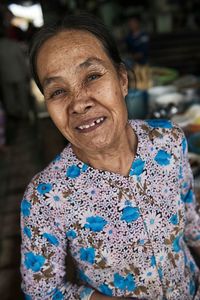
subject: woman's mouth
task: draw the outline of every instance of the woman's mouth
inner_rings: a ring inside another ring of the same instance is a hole
[[[77,127],[75,128],[80,131],[78,132],[86,133],[92,131],[98,127],[101,126],[104,121],[105,121],[106,117],[98,117],[100,118],[92,119],[91,119],[85,122]]]

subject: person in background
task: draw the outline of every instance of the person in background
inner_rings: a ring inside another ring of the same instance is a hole
[[[181,129],[169,120],[128,120],[125,99],[128,89],[127,71],[120,57],[115,42],[103,24],[95,17],[85,14],[81,14],[67,17],[58,24],[44,27],[37,33],[30,50],[30,58],[33,76],[45,99],[48,111],[53,121],[69,143],[59,155],[42,171],[32,179],[25,192],[21,205],[21,229],[22,235],[21,260],[22,287],[27,299],[38,300],[62,299],[79,300],[139,299],[154,300],[200,300],[200,271],[190,251],[190,246],[200,256],[200,217],[197,207],[193,190],[193,180],[187,157],[187,141]],[[75,264],[76,282],[71,282],[68,276],[69,270],[65,262],[69,252]]]
[[[6,143],[6,118],[2,103],[1,102],[0,100],[0,153],[3,152],[5,152],[7,148]]]
[[[5,30],[6,36],[12,40],[18,41],[19,42],[23,42],[24,40],[24,34],[23,30],[13,24],[14,15],[13,14],[7,7],[4,7],[3,12],[3,25]]]
[[[29,44],[32,38],[37,31],[37,29],[34,25],[33,22],[30,21],[29,20],[27,29],[24,35],[26,43]]]
[[[30,81],[29,83],[30,77],[28,66],[28,64],[26,60],[26,56],[19,42],[6,36],[5,30],[1,29],[0,34],[0,84],[2,100],[6,113],[7,117],[27,118],[29,111],[29,107]]]
[[[132,16],[128,19],[128,21],[129,33],[125,39],[127,47],[128,50],[131,55],[131,59],[132,59],[134,64],[144,65],[148,63],[149,49],[149,36],[146,32],[142,30],[141,24],[141,20],[140,16],[136,15]]]

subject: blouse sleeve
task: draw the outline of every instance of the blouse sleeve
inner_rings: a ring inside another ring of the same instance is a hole
[[[21,263],[22,285],[22,289],[25,295],[25,299],[32,300],[51,300],[49,299],[56,300],[66,299],[75,300],[89,300],[94,290],[89,287],[76,285],[66,281],[66,276],[67,272],[65,264],[66,260],[67,241],[66,234],[64,230],[54,216],[51,209],[46,205],[41,205],[39,198],[36,194],[36,188],[33,182],[28,187],[25,193],[24,198],[21,203],[21,234],[22,238],[21,251]]]
[[[181,183],[181,199],[184,203],[185,205],[185,209],[186,221],[185,230],[184,234],[185,240],[189,246],[194,247],[199,247],[200,245],[200,213],[196,200],[194,192],[194,181],[193,176],[190,165],[188,160],[188,156],[187,143],[185,136],[182,140],[181,159],[180,175]]]

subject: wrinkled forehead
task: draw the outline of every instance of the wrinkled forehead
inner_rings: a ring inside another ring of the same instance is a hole
[[[91,33],[84,30],[64,30],[59,32],[53,36],[47,39],[42,45],[38,51],[38,55],[36,56],[39,56],[41,52],[47,52],[50,48],[52,51],[56,51],[56,53],[63,52],[67,52],[69,53],[72,49],[75,51],[81,49],[82,51],[90,49],[94,51],[94,50],[102,52],[106,55],[107,55],[103,45],[101,41],[94,35]]]
[[[114,67],[106,52],[103,47],[101,42],[92,34],[85,31],[77,30],[66,30],[68,31],[63,31],[48,39],[41,47],[38,53],[36,64],[38,76],[39,76],[40,82],[42,82],[44,77],[48,74],[56,73],[62,70],[70,70],[74,72],[78,66],[84,63],[85,68],[94,62],[96,63],[101,61],[105,64],[110,64]]]
[[[90,33],[86,31],[78,30],[66,30],[62,31],[51,37],[43,43],[39,50],[37,54],[36,63],[37,73],[40,69],[40,64],[48,64],[52,61],[58,61],[58,64],[64,57],[66,63],[81,63],[81,56],[83,59],[88,56],[95,56],[102,59],[111,61],[109,57],[100,40]]]

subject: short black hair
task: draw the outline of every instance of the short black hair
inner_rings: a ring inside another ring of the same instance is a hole
[[[102,22],[97,17],[92,15],[88,13],[81,13],[77,15],[68,15],[63,19],[56,23],[52,24],[45,25],[37,32],[32,41],[29,48],[30,66],[33,77],[37,85],[42,93],[42,87],[37,74],[36,63],[37,57],[39,50],[44,43],[50,38],[56,35],[60,32],[70,30],[79,30],[86,31],[94,35],[101,43],[106,53],[111,60],[116,69],[119,69],[119,66],[123,63],[114,39],[110,32]]]
[[[133,19],[139,22],[140,24],[142,20],[142,19],[141,15],[137,14],[132,14],[128,16],[128,21],[133,20]]]

